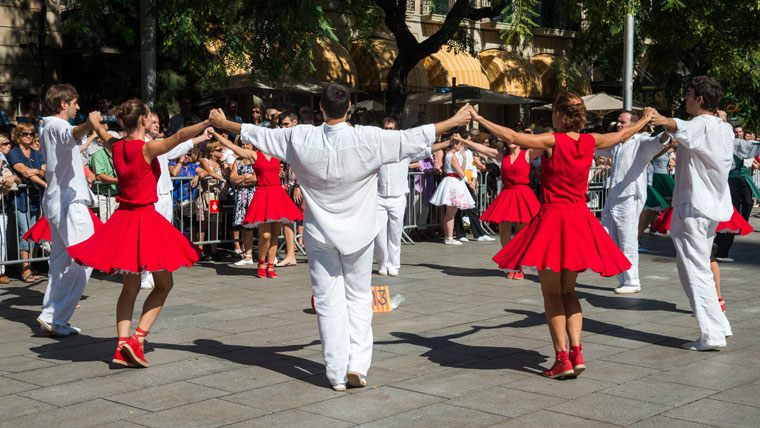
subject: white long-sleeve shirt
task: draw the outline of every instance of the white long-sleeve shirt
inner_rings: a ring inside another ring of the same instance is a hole
[[[647,166],[651,160],[663,147],[659,135],[653,137],[647,134],[637,134],[621,143],[606,149],[598,150],[597,153],[610,157],[613,162],[609,173],[610,183],[608,198],[621,198],[636,195],[643,199],[647,196]]]
[[[82,202],[89,205],[92,201],[93,197],[85,177],[79,146],[84,143],[87,139],[75,140],[73,133],[73,127],[65,120],[52,116],[43,118],[43,124],[40,130],[40,142],[41,150],[46,162],[45,178],[47,186],[42,199],[43,210],[47,216],[54,215],[60,211],[61,207],[67,206],[74,202]]]
[[[408,176],[409,168],[409,164],[431,156],[429,150],[424,150],[418,154],[409,158],[402,159],[399,163],[385,164],[381,166],[378,172],[378,195],[381,197],[394,197],[404,195],[409,193],[409,181]]]
[[[671,134],[679,143],[676,159],[676,178],[672,204],[675,208],[680,205],[689,205],[706,218],[716,221],[729,221],[733,211],[728,185],[728,173],[731,168],[734,149],[733,143],[734,137],[732,127],[717,117],[710,115],[700,115],[688,121],[676,119],[677,131]]]
[[[241,137],[243,141],[252,143],[263,152],[289,164],[297,176],[306,205],[304,220],[305,233],[320,242],[332,245],[342,253],[350,254],[364,247],[374,239],[376,207],[378,190],[377,173],[381,165],[398,162],[425,150],[429,150],[435,139],[434,124],[405,130],[385,130],[375,127],[361,126],[351,127],[343,122],[332,126],[326,124],[316,127],[309,125],[298,125],[292,128],[269,129],[247,124],[241,125]]]

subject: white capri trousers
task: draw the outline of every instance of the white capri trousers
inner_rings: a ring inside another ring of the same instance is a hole
[[[320,335],[328,380],[333,385],[347,382],[347,372],[351,371],[366,375],[371,363],[373,340],[371,324],[373,315],[372,310],[371,276],[373,249],[373,242],[352,254],[342,254],[330,244],[320,242],[306,234],[304,239],[309,252],[308,262]]]
[[[624,198],[612,198],[607,200],[602,215],[602,224],[615,243],[631,263],[631,268],[615,276],[621,286],[640,286],[639,272],[638,235],[638,227],[639,217],[644,207],[644,200],[635,194]]]
[[[49,261],[49,278],[43,301],[43,310],[39,317],[43,321],[51,325],[66,325],[74,312],[92,272],[92,268],[80,265],[70,257],[67,248],[90,238],[94,232],[94,226],[86,203],[75,202],[61,208],[60,212],[45,213],[50,225],[51,239],[51,249]]]
[[[676,250],[677,267],[681,283],[690,303],[701,334],[699,340],[701,344],[709,346],[722,346],[726,344],[726,337],[733,335],[726,315],[721,311],[713,275],[710,266],[710,256],[718,222],[704,217],[695,212],[693,208],[683,205],[674,207],[670,233]]]
[[[407,195],[387,197],[378,196],[377,201],[377,208],[376,223],[378,231],[374,241],[375,245],[374,251],[375,257],[379,270],[390,270],[398,272],[401,264],[401,238],[403,230],[407,199]]]

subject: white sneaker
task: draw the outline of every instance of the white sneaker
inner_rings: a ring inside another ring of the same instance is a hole
[[[464,236],[460,238],[459,237],[459,241],[463,242],[467,242],[470,240],[466,237]]]
[[[57,325],[48,323],[44,321],[37,317],[38,324],[39,323],[43,329],[47,331],[54,336],[63,337],[69,336],[75,334],[79,334],[81,331],[81,329],[72,326],[68,324],[66,325]]]
[[[494,241],[495,241],[495,239],[487,235],[482,235],[476,240],[481,241],[489,242]]]
[[[254,264],[252,258],[253,257],[249,258],[244,258],[232,264],[236,266],[252,265]]]
[[[388,274],[388,270],[384,268],[378,270],[378,275],[383,276],[387,276]]]
[[[448,238],[444,239],[444,244],[447,245],[462,245],[461,242],[458,241],[452,238]]]
[[[235,248],[234,253],[240,255],[238,254],[242,254],[243,251],[240,249],[236,249]]]
[[[338,384],[332,385],[332,389],[335,391],[340,392],[345,392],[346,390],[346,386],[344,383],[340,383]]]
[[[695,351],[705,351],[712,350],[725,347],[726,344],[711,346],[713,345],[707,345],[702,343],[700,339],[695,341],[685,343],[680,346],[684,349]]]
[[[399,273],[398,270],[391,268],[390,267],[387,271],[387,275],[391,277],[398,277]]]
[[[155,286],[153,283],[149,282],[141,282],[140,289],[143,290],[152,290],[156,287]]]
[[[469,227],[470,225],[470,220],[468,216],[463,216],[462,219],[463,224],[465,227]]]
[[[349,371],[347,374],[348,385],[353,388],[365,387],[367,383],[366,382],[365,376],[364,376],[357,372]]]
[[[640,286],[619,286],[613,291],[618,294],[633,294],[638,293],[642,290]]]

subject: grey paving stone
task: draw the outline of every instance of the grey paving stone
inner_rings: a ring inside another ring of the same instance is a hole
[[[2,376],[0,376],[0,396],[3,396],[13,394],[38,388],[38,386]]]
[[[478,392],[474,392],[448,401],[447,403],[456,406],[493,413],[512,418],[552,406],[567,401],[563,398],[550,396],[512,389],[508,388],[509,383],[505,385],[495,387]]]
[[[628,398],[623,398],[601,393],[594,393],[551,407],[550,410],[619,425],[628,425],[661,413],[669,407]]]
[[[374,421],[359,426],[369,428],[392,427],[416,427],[423,428],[427,427],[434,428],[445,426],[457,427],[455,426],[469,427],[490,426],[508,419],[491,413],[488,413],[441,403],[437,403],[410,411]]]
[[[752,407],[739,404],[708,399],[704,399],[666,412],[664,416],[722,427],[756,427],[760,418],[760,409],[756,407]]]
[[[493,428],[541,428],[552,427],[575,428],[607,428],[616,427],[620,426],[593,420],[586,419],[552,411],[541,410],[496,424],[492,425]]]
[[[744,385],[721,392],[710,397],[711,399],[723,401],[731,403],[742,404],[755,407],[760,407],[760,382],[755,381]]]
[[[42,411],[11,419],[5,419],[0,422],[1,428],[34,427],[66,426],[75,427],[92,427],[106,425],[117,421],[144,414],[142,410],[132,408],[116,403],[101,399],[86,402],[64,407]]]
[[[705,424],[687,421],[658,415],[650,418],[648,418],[629,426],[633,428],[659,428],[663,427],[672,428],[695,428],[709,426],[713,426]]]
[[[564,380],[548,379],[539,375],[531,376],[515,382],[509,383],[508,387],[525,391],[568,399],[584,396],[614,386],[613,383],[596,380],[590,378],[584,373],[581,377]]]
[[[49,386],[96,377],[108,375],[114,373],[104,361],[80,361],[76,363],[70,363],[32,370],[19,373],[14,373],[6,375],[6,377],[41,386]]]
[[[621,384],[662,372],[662,370],[619,363],[610,360],[616,358],[613,356],[608,356],[601,360],[590,360],[586,361],[587,369],[583,374],[583,377],[612,383]],[[585,356],[585,348],[584,350],[584,358]]]
[[[193,378],[187,381],[234,393],[246,391],[293,380],[292,375],[287,375],[272,369],[258,366],[253,366],[233,370],[229,370],[204,376]],[[305,369],[302,377],[317,374],[309,372]]]
[[[300,407],[301,410],[355,423],[365,423],[394,415],[442,401],[442,398],[387,386],[374,389],[364,389],[358,393],[348,394],[339,394],[338,398],[323,401]]]
[[[132,385],[121,382],[115,382],[108,377],[97,377],[87,379],[59,384],[53,386],[31,390],[21,393],[22,396],[61,407],[92,400],[121,392],[133,391],[139,388]]]
[[[226,426],[225,428],[260,428],[283,427],[307,426],[310,428],[338,428],[354,426],[352,423],[338,420],[295,409],[288,410],[267,415]]]
[[[760,379],[760,368],[739,366],[712,361],[702,361],[694,363],[656,375],[659,380],[716,390],[725,390]]]
[[[153,412],[207,400],[228,394],[227,392],[217,389],[182,381],[175,383],[148,388],[142,388],[135,392],[129,392],[110,395],[106,397],[109,400],[145,410]]]
[[[603,390],[604,393],[624,398],[628,398],[658,404],[669,407],[676,407],[693,402],[712,395],[716,393],[715,390],[662,381],[649,377],[649,378],[636,380],[614,387]]]
[[[4,415],[0,421],[0,425],[5,421],[25,415],[55,409],[56,407],[46,403],[16,395],[7,395],[0,398],[0,415]]]
[[[517,374],[507,373],[497,374],[490,370],[466,369],[452,369],[446,371],[402,381],[394,384],[392,386],[431,395],[438,397],[452,398],[464,395],[503,383],[508,383],[525,377]]]
[[[709,357],[709,353],[691,351],[684,353],[680,347],[672,346],[650,345],[643,347],[631,350],[625,353],[618,354],[613,357],[615,362],[634,365],[644,367],[660,369],[671,369],[681,367],[694,362],[703,360]]]
[[[297,380],[280,383],[223,397],[223,400],[261,409],[267,412],[277,412],[343,396],[344,393],[333,392],[323,374],[306,380]]]
[[[176,427],[180,428],[197,427],[215,427],[227,425],[259,416],[267,412],[261,410],[216,399],[212,399],[145,415],[130,419],[134,422],[149,427]]]

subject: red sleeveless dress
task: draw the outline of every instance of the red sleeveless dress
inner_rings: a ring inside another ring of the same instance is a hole
[[[260,223],[298,221],[303,219],[303,215],[282,187],[279,174],[280,161],[270,156],[269,160],[259,151],[256,162],[252,165],[257,178],[256,189],[242,223],[243,227],[257,227]]]
[[[160,168],[156,158],[150,165],[145,162],[142,149],[145,142],[141,140],[120,140],[113,145],[113,159],[119,186],[119,192],[117,199],[119,207],[104,225],[87,240],[68,248],[70,256],[79,263],[111,274],[121,272],[138,273],[142,271],[173,271],[183,266],[189,266],[198,261],[201,251],[155,210],[154,204],[157,200],[157,180],[160,175]]]
[[[616,275],[630,268],[631,264],[587,207],[585,196],[590,168],[595,149],[595,141],[591,135],[581,134],[577,142],[565,134],[555,133],[555,145],[551,159],[544,155],[542,160],[541,175],[543,204],[539,212],[493,259],[503,270],[516,271],[522,268],[548,269],[556,273],[564,269],[579,272],[590,269],[604,276]]]
[[[44,241],[51,242],[51,235],[49,222],[44,215],[22,236],[22,240],[30,240],[37,243]],[[101,220],[88,208],[92,221],[93,221],[94,231],[97,231],[103,224]]]
[[[743,236],[753,232],[753,228],[738,212],[734,207],[732,216],[728,221],[720,222],[716,228],[716,233],[731,233],[731,234]],[[655,221],[651,227],[652,230],[663,234],[667,233],[670,228],[672,218],[673,208],[669,206]]]
[[[513,163],[508,153],[503,159],[501,168],[502,190],[481,216],[481,220],[499,223],[505,222],[528,223],[538,212],[540,208],[540,203],[529,186],[530,163],[526,159],[526,151],[521,150]]]

